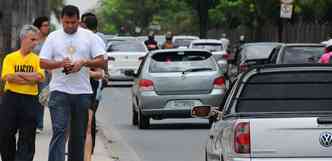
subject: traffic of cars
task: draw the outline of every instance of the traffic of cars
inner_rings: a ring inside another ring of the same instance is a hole
[[[139,54],[120,53],[117,50],[117,45],[122,46],[125,50],[132,49],[137,53],[139,51],[133,48],[134,44],[144,46],[142,37],[135,40],[113,41],[109,48],[109,68],[111,75],[117,73],[121,73],[122,77],[133,81],[132,92],[132,124],[140,129],[150,129],[151,119],[158,120],[173,118],[199,118],[208,119],[211,128],[207,134],[207,139],[204,152],[206,161],[282,161],[291,159],[293,161],[326,161],[332,159],[332,116],[330,92],[332,88],[332,66],[319,64],[320,57],[325,53],[325,44],[296,44],[273,42],[245,43],[237,47],[235,51],[227,50],[223,41],[211,39],[200,39],[194,36],[173,36],[174,49],[162,49],[150,51],[142,46]],[[230,67],[236,71],[236,75],[229,75]],[[131,65],[129,58],[136,62]],[[125,57],[129,60],[122,61]]]

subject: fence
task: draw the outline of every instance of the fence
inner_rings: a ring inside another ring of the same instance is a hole
[[[281,42],[292,43],[319,43],[323,41],[327,40],[332,33],[332,28],[330,23],[318,24],[320,23],[304,23],[298,22],[300,23],[284,23],[282,30],[282,38]],[[239,27],[235,29],[227,30],[219,28],[220,29],[213,29],[208,32],[208,37],[220,39],[222,33],[226,33],[228,38],[234,43],[238,41],[240,36],[244,34],[246,42],[254,42],[275,41],[279,41],[279,26],[274,24],[266,24],[257,28]]]

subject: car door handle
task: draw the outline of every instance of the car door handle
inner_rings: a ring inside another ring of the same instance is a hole
[[[212,134],[208,136],[210,137],[208,138],[213,139],[214,137],[214,135]]]
[[[317,123],[320,124],[332,124],[332,118],[330,117],[327,118],[327,117],[323,118],[317,118]]]

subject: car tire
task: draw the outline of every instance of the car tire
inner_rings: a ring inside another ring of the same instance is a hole
[[[135,107],[136,106],[132,105],[132,125],[136,126],[137,124],[138,126],[138,113],[135,109]]]
[[[138,128],[141,129],[148,129],[150,126],[150,118],[146,116],[143,115],[141,111],[139,111],[138,116]]]

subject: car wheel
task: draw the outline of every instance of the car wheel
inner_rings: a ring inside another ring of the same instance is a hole
[[[136,126],[137,124],[138,126],[138,113],[135,109],[135,107],[136,106],[132,105],[132,125]]]
[[[146,116],[143,115],[141,111],[139,111],[138,116],[138,125],[139,129],[148,129],[150,125],[150,118]]]

